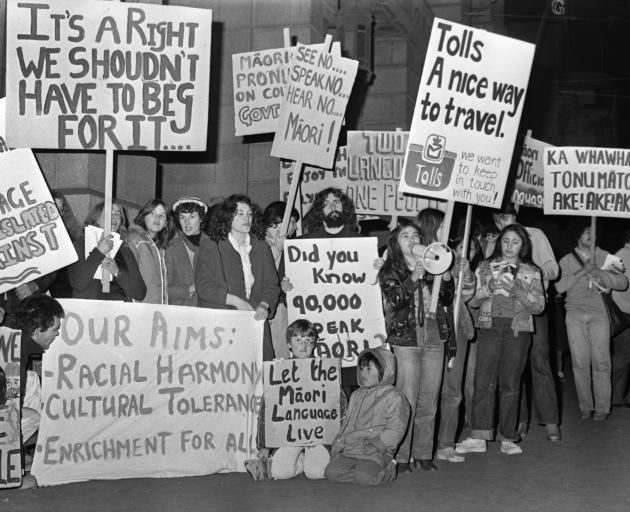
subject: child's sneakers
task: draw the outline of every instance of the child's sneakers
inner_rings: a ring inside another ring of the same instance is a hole
[[[448,448],[438,449],[437,452],[437,460],[445,460],[449,462],[456,463],[464,462],[465,458],[457,453],[453,447],[446,447]]]
[[[522,454],[523,452],[521,448],[518,445],[511,441],[502,441],[500,450],[502,454],[511,455]]]
[[[456,444],[455,452],[460,453],[467,453],[471,452],[480,453],[486,453],[486,440],[480,439],[475,439],[468,437],[463,441]]]

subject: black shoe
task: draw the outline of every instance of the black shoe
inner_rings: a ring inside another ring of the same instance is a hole
[[[412,469],[409,463],[398,463],[397,466],[397,472],[398,474],[411,473]]]
[[[414,462],[414,465],[416,469],[421,468],[425,471],[436,471],[439,469],[432,463],[434,462],[430,459],[421,459]]]

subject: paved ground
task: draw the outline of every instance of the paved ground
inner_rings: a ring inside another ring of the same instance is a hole
[[[522,444],[524,455],[510,457],[500,454],[498,443],[490,443],[487,454],[469,454],[464,464],[439,462],[439,472],[423,472],[404,475],[392,484],[380,488],[364,489],[351,485],[336,485],[323,481],[309,481],[303,477],[283,482],[254,482],[245,474],[212,475],[193,478],[96,481],[29,490],[0,490],[0,511],[54,512],[145,511],[306,511],[454,511],[561,512],[568,511],[630,512],[630,409],[616,409],[606,422],[583,421],[579,417],[572,385],[566,384],[564,394],[563,442],[548,443],[543,427],[534,426]]]

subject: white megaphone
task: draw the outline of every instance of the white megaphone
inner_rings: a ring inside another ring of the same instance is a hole
[[[415,244],[412,248],[412,254],[422,262],[426,271],[432,274],[437,275],[443,274],[451,266],[453,259],[453,252],[447,245],[440,242],[435,242],[427,246],[420,244]]]

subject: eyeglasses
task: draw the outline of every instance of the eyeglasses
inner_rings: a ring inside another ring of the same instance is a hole
[[[324,203],[324,207],[337,207],[342,205],[342,201],[339,199],[335,199],[331,201],[325,201]]]

